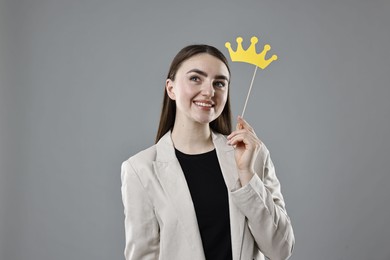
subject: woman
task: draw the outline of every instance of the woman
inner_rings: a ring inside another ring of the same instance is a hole
[[[231,114],[229,98],[230,72],[227,61],[223,54],[214,47],[206,45],[191,45],[182,49],[173,59],[165,84],[163,106],[155,145],[126,160],[122,165],[122,194],[125,216],[125,232],[126,236],[125,255],[126,259],[162,259],[166,260],[201,259],[232,259],[237,260],[264,259],[264,255],[270,259],[286,259],[291,255],[294,244],[294,235],[271,159],[265,145],[259,140],[251,126],[243,118],[238,117],[237,130],[231,131]]]

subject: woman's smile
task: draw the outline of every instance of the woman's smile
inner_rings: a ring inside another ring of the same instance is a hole
[[[193,103],[200,108],[200,109],[209,111],[210,110],[215,106],[213,102],[211,101],[194,101]]]

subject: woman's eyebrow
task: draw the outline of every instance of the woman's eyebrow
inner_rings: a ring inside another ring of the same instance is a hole
[[[193,73],[193,72],[201,75],[205,77],[209,76],[208,75],[207,73],[199,69],[192,69],[188,71],[187,74],[192,73]],[[214,78],[217,79],[222,79],[228,81],[229,81],[228,77],[227,77],[223,75],[218,75]]]
[[[217,79],[219,79],[226,80],[228,83],[229,81],[228,77],[227,77],[223,75],[218,75],[214,78]]]
[[[188,71],[187,74],[192,73],[194,72],[203,76],[207,77],[209,75],[207,73],[199,69],[192,69]]]

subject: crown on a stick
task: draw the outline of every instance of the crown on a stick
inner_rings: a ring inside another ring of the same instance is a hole
[[[261,53],[256,53],[256,44],[258,41],[257,37],[253,36],[251,39],[251,44],[247,50],[243,49],[242,45],[243,37],[236,37],[237,46],[237,50],[235,51],[232,50],[230,42],[226,42],[225,45],[229,52],[231,60],[234,62],[244,62],[252,64],[264,69],[272,62],[277,59],[277,55],[273,55],[268,59],[266,61],[265,57],[267,53],[271,48],[269,44],[265,45]]]

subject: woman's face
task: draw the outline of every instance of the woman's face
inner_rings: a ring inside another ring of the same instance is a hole
[[[182,63],[176,74],[174,81],[168,79],[166,82],[166,89],[168,94],[171,99],[175,100],[176,106],[176,122],[181,124],[194,123],[207,124],[219,117],[222,112],[227,100],[229,81],[229,72],[226,66],[222,61],[215,57],[206,53],[202,53],[191,57]]]

